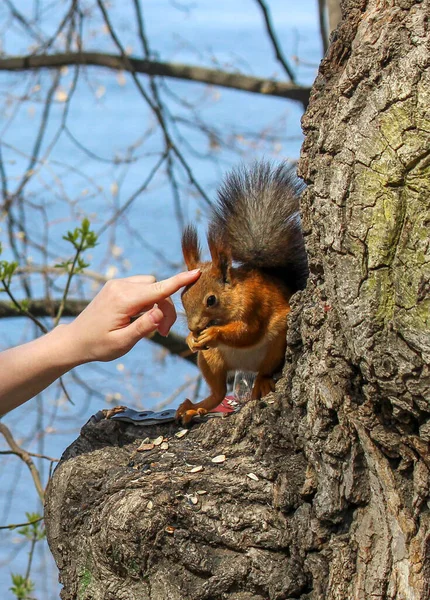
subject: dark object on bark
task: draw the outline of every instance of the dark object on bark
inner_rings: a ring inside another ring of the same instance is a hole
[[[144,436],[173,435],[174,426],[149,430],[107,421],[87,425],[79,438],[66,452],[51,481],[47,495],[46,520],[48,539],[64,582],[63,599],[192,600],[353,600],[426,600],[430,597],[429,472],[430,464],[429,303],[430,91],[428,28],[429,3],[400,0],[385,4],[372,0],[344,0],[344,16],[320,70],[303,124],[306,136],[299,168],[308,186],[301,202],[312,274],[306,290],[296,295],[290,322],[286,367],[274,395],[247,405],[238,415],[202,424],[181,439],[174,438],[166,452],[156,447],[148,453],[134,453]],[[218,453],[227,455],[225,463],[210,462]],[[191,465],[203,465],[205,469],[191,474]]]

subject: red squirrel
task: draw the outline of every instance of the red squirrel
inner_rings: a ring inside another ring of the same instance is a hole
[[[308,266],[299,213],[299,198],[302,187],[291,166],[283,163],[276,167],[262,160],[248,168],[240,167],[229,174],[218,192],[218,201],[211,216],[207,238],[212,261],[203,263],[197,233],[194,226],[187,226],[182,237],[182,251],[188,269],[201,268],[201,277],[182,292],[182,299],[190,332],[187,338],[189,348],[198,354],[198,365],[210,389],[210,395],[201,402],[194,404],[187,398],[178,408],[176,418],[186,424],[197,414],[204,415],[223,401],[225,396],[228,370],[251,370],[257,373],[252,392],[252,399],[261,398],[274,389],[273,375],[283,366],[286,347],[287,316],[290,310],[290,297],[296,291],[305,288],[308,272]]]

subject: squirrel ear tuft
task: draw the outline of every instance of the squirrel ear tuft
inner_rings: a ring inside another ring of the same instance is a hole
[[[221,237],[209,232],[208,237],[208,243],[213,265],[215,269],[219,272],[223,283],[230,283],[230,271],[232,264],[232,259],[230,254],[224,246]]]
[[[182,250],[185,262],[189,271],[195,269],[200,261],[200,255],[201,253],[196,229],[193,225],[188,225],[184,230],[182,236]]]

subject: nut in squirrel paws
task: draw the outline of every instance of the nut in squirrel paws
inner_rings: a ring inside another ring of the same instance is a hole
[[[196,352],[216,347],[218,344],[217,338],[218,334],[218,331],[216,327],[209,327],[201,332],[196,338],[192,332],[187,337],[186,341],[191,351]]]
[[[271,392],[275,390],[275,380],[270,376],[262,376],[258,375],[256,379],[253,387],[252,394],[252,399],[259,399],[263,397]]]
[[[186,399],[178,408],[176,412],[176,420],[181,421],[184,425],[190,422],[193,418],[193,417],[198,415],[201,416],[207,414],[207,410],[206,409],[193,404],[189,399]]]

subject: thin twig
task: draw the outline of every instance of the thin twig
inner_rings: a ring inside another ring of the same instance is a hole
[[[56,316],[54,322],[54,326],[55,328],[58,324],[64,311],[65,306],[71,282],[72,279],[75,273],[76,264],[85,244],[85,236],[82,234],[81,242],[75,253],[72,264],[70,265],[69,270],[67,281],[64,290]]]
[[[0,530],[11,530],[15,529],[19,527],[24,527],[30,525],[36,524],[44,519],[44,517],[40,517],[40,518],[30,521],[24,523],[5,525],[7,526],[0,526]]]
[[[26,185],[30,179],[33,173],[33,170],[38,158],[48,123],[48,119],[55,91],[57,90],[58,84],[61,78],[61,73],[59,70],[55,75],[53,82],[48,91],[45,101],[44,108],[42,114],[41,120],[36,138],[32,151],[30,155],[30,160],[23,177],[18,187],[12,195],[12,199],[21,195]]]
[[[112,225],[119,217],[119,216],[125,212],[136,198],[146,189],[161,166],[166,159],[167,153],[165,152],[153,168],[146,179],[143,183],[130,197],[115,213],[111,218],[107,220],[97,232],[96,234],[98,238],[110,225]]]
[[[255,0],[260,7],[265,21],[266,29],[273,46],[277,60],[282,66],[289,77],[292,83],[295,83],[295,77],[294,73],[292,69],[289,65],[287,60],[283,54],[282,50],[276,36],[271,19],[270,13],[268,8],[266,4],[263,0]]]
[[[32,457],[44,459],[48,460],[51,462],[59,462],[60,459],[55,458],[47,456],[43,454],[34,453],[28,452],[28,455]],[[0,455],[15,455],[17,454],[14,450],[11,450],[7,451],[0,451]]]
[[[37,533],[35,530],[33,533],[33,537],[32,537],[30,550],[28,556],[28,560],[26,572],[25,577],[25,581],[29,581],[33,559],[34,554],[35,546],[38,540],[37,539]]]
[[[328,40],[328,35],[327,12],[326,0],[318,0],[318,11],[320,32],[323,48],[323,53],[325,54],[328,48],[329,41]]]
[[[167,171],[172,190],[175,212],[179,228],[181,234],[185,225],[181,205],[179,190],[174,171],[174,166],[170,149],[169,141],[166,137]],[[147,60],[151,60],[151,53],[148,41],[145,32],[143,14],[139,0],[133,0],[138,26],[139,37],[140,37],[145,58]],[[162,102],[160,94],[153,75],[150,75],[150,86],[154,101],[158,108],[160,116],[164,124],[168,115],[166,108]],[[167,131],[167,125],[163,128]]]
[[[4,423],[0,422],[0,432],[4,437],[9,446],[23,461],[29,469],[37,492],[42,503],[44,502],[44,489],[37,469],[29,453],[18,445],[14,439],[10,430]]]
[[[128,66],[133,79],[139,91],[153,112],[159,124],[165,139],[166,148],[172,151],[176,156],[186,172],[191,183],[197,190],[201,196],[210,207],[213,204],[196,179],[188,163],[179,149],[176,145],[171,137],[164,119],[162,111],[159,106],[152,101],[138,79],[135,69],[124,49],[119,39],[114,30],[102,0],[96,0],[97,4],[102,12],[105,23],[114,42],[121,54],[122,58]]]
[[[25,18],[17,9],[11,1],[12,0],[5,0],[6,5],[7,4],[10,11],[12,15],[24,28],[32,37],[36,38],[38,42],[43,43],[43,38],[40,33],[34,30],[30,24]]]
[[[21,272],[33,274],[51,275],[60,276],[64,276],[64,270],[62,267],[58,267],[47,265],[46,266],[34,264],[32,263],[31,265],[21,266],[23,267],[18,266],[16,269],[16,273],[21,273]],[[82,276],[92,280],[102,285],[107,282],[109,278],[102,274],[96,271],[85,269],[81,274]]]
[[[155,411],[159,411],[163,410],[167,406],[168,406],[185,390],[193,385],[197,385],[200,375],[199,375],[187,381],[180,386],[168,397],[164,400],[155,405],[153,409]]]
[[[59,379],[59,383],[62,390],[68,402],[74,406],[75,404],[76,403],[72,400],[70,395],[64,383],[63,377],[60,377]]]
[[[44,334],[48,333],[48,329],[33,315],[26,309],[22,307],[22,306],[12,293],[6,281],[3,279],[1,281],[4,287],[4,290],[11,300],[13,304],[19,312],[27,317],[35,323]]]

